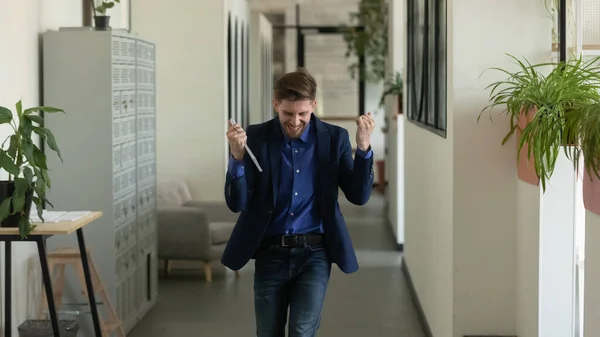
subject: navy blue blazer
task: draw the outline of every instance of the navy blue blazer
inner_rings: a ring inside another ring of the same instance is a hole
[[[233,270],[240,270],[254,255],[270,222],[276,200],[279,178],[282,141],[283,137],[278,116],[271,120],[257,125],[247,127],[248,145],[256,157],[264,172],[259,172],[247,153],[244,158],[245,164],[245,175],[238,179],[233,179],[227,172],[224,190],[226,203],[232,212],[241,212],[224,252],[221,262],[227,267]],[[316,151],[318,162],[317,186],[320,188],[315,192],[315,206],[322,217],[324,234],[332,261],[345,273],[351,273],[358,270],[358,263],[351,239],[338,203],[338,192],[340,187],[349,202],[358,205],[364,205],[370,198],[374,176],[373,171],[373,154],[368,160],[357,156],[353,159],[350,139],[347,130],[337,126],[323,122],[313,115],[317,133]]]

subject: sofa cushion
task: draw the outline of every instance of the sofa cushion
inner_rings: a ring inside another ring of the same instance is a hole
[[[209,222],[209,228],[212,240],[212,244],[220,244],[228,242],[234,227],[236,223],[230,222]]]

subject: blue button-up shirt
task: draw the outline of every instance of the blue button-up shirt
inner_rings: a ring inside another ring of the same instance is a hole
[[[304,234],[313,232],[323,233],[322,220],[314,204],[314,197],[316,189],[317,166],[318,166],[316,147],[316,132],[313,120],[298,139],[291,139],[284,134],[282,148],[279,184],[276,206],[264,237],[287,234]],[[228,169],[229,174],[234,178],[240,178],[244,173],[243,162],[230,158]],[[372,149],[367,152],[357,149],[356,154],[369,159],[372,155]]]

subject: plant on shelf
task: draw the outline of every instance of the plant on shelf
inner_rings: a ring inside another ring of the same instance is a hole
[[[345,56],[348,58],[354,58],[348,69],[353,80],[358,75],[360,79],[370,82],[375,83],[385,79],[386,71],[386,60],[388,52],[388,6],[385,0],[361,0],[358,5],[359,11],[350,13],[350,21],[353,26],[343,26],[343,35],[347,48]],[[359,61],[359,57],[364,57],[365,61],[365,67],[364,71],[360,71]]]
[[[51,188],[51,184],[46,163],[46,154],[34,143],[32,136],[35,132],[42,141],[62,159],[61,155],[54,136],[50,130],[44,127],[44,118],[36,113],[39,112],[50,113],[65,112],[57,108],[41,106],[23,109],[21,99],[16,103],[14,112],[7,108],[0,105],[0,125],[9,125],[13,133],[5,139],[0,150],[0,167],[8,173],[8,179],[0,181],[0,221],[2,227],[18,227],[20,236],[25,239],[35,227],[30,218],[31,203],[35,203],[37,210],[37,214],[42,220],[43,202],[53,206],[46,197],[47,190]]]
[[[527,60],[521,61],[513,56],[508,55],[516,61],[519,67],[518,71],[512,72],[498,68],[492,68],[508,75],[508,79],[492,83],[485,89],[490,89],[490,104],[484,108],[482,112],[498,106],[506,107],[502,112],[509,117],[510,128],[502,142],[503,146],[518,129],[521,135],[518,144],[518,153],[527,143],[527,157],[533,160],[535,171],[545,191],[547,181],[552,175],[561,146],[567,156],[577,165],[580,152],[579,146],[564,146],[568,145],[579,145],[579,127],[583,115],[582,108],[593,102],[600,101],[600,68],[596,65],[599,59],[585,61],[581,58],[571,59],[564,62],[552,63],[530,64]]]
[[[120,2],[120,0],[101,0],[99,5],[96,6],[95,0],[90,0],[92,3],[92,8],[94,8],[94,14],[95,25],[97,29],[104,30],[108,28],[109,24],[110,16],[107,16],[106,14],[108,10],[114,8],[115,4]]]
[[[391,78],[385,81],[384,86],[384,90],[381,96],[379,103],[380,108],[385,105],[385,97],[389,95],[394,95],[398,97],[399,108],[401,108],[403,96],[403,82],[402,73],[396,72]]]

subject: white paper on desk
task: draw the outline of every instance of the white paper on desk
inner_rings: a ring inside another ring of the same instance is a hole
[[[45,223],[75,221],[91,213],[91,211],[53,211],[43,210],[42,215]],[[37,210],[32,209],[30,215],[32,222],[37,223],[42,223],[42,221],[37,214]]]

